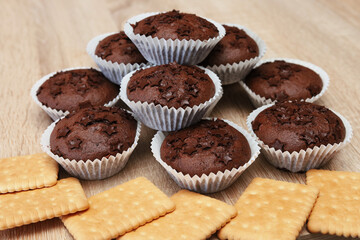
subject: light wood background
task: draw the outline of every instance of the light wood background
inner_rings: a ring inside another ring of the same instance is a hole
[[[65,68],[80,66],[96,66],[85,52],[86,43],[93,37],[103,33],[120,30],[127,19],[134,15],[151,11],[165,11],[175,9],[198,14],[222,23],[237,23],[248,27],[258,34],[266,43],[268,48],[265,58],[274,57],[283,57],[296,58],[311,62],[325,69],[331,78],[330,87],[318,103],[323,104],[343,114],[353,126],[354,136],[350,144],[344,149],[324,168],[360,172],[360,117],[359,113],[360,71],[360,44],[360,1],[352,0],[323,0],[317,1],[307,0],[287,1],[283,0],[259,1],[221,1],[213,0],[199,1],[189,0],[183,1],[109,0],[105,1],[93,0],[74,1],[70,0],[43,0],[15,1],[0,0],[0,152],[0,158],[41,152],[39,141],[42,133],[51,122],[50,118],[32,101],[29,94],[31,86],[45,74]],[[139,144],[127,165],[120,173],[108,179],[100,181],[81,181],[86,193],[90,196],[139,176],[145,176],[169,196],[178,191],[178,187],[151,155],[149,142],[156,131],[144,128]],[[253,177],[262,177],[304,183],[305,174],[294,174],[276,169],[267,163],[261,155],[252,166],[228,189],[210,196],[220,199],[230,204],[234,204]],[[213,116],[226,118],[244,127],[246,117],[254,109],[238,85],[224,87],[224,96],[215,109]],[[67,231],[60,220],[57,218],[38,223],[0,232],[0,239],[72,239]],[[310,235],[303,230],[301,239],[341,239],[320,235]],[[62,170],[59,177],[68,176]]]

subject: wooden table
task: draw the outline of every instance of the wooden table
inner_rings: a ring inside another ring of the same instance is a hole
[[[355,0],[287,1],[276,0],[266,1],[219,1],[215,0],[197,1],[149,1],[111,0],[105,1],[91,0],[71,1],[73,0],[12,1],[0,0],[0,103],[0,158],[41,152],[39,141],[42,133],[52,120],[32,100],[29,93],[32,86],[39,78],[47,73],[70,67],[95,65],[85,51],[86,44],[93,36],[122,29],[124,22],[133,15],[145,12],[178,9],[210,18],[222,23],[237,23],[248,27],[258,34],[266,43],[268,48],[265,58],[274,57],[282,57],[297,58],[317,64],[327,71],[331,79],[330,87],[318,103],[323,104],[343,114],[353,126],[354,136],[350,144],[333,158],[325,169],[360,171],[360,114],[360,86],[359,82],[360,70],[359,64],[360,48],[358,42],[360,38],[360,2]],[[86,193],[90,196],[139,176],[145,176],[169,196],[180,189],[151,155],[149,145],[155,131],[144,128],[139,144],[127,165],[119,174],[102,181],[81,181]],[[243,191],[255,176],[304,183],[305,174],[294,174],[274,168],[261,155],[252,166],[229,188],[211,196],[231,204],[235,203]],[[213,116],[226,118],[244,127],[246,117],[254,108],[237,84],[224,88],[224,96],[213,112]],[[42,222],[0,232],[0,239],[72,239],[67,231],[60,220],[56,218]],[[341,239],[333,237],[318,235],[309,235],[304,230],[300,239]],[[59,177],[68,176],[62,170]]]

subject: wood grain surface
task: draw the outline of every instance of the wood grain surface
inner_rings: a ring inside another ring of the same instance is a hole
[[[352,171],[360,172],[360,101],[359,66],[360,46],[358,42],[360,38],[360,1],[352,0],[322,0],[318,1],[306,0],[288,1],[282,0],[258,1],[222,1],[212,0],[200,1],[188,0],[184,1],[110,0],[105,1],[91,0],[41,0],[15,1],[0,0],[0,129],[0,158],[41,152],[39,141],[42,133],[52,120],[30,98],[30,89],[35,82],[44,75],[64,68],[82,66],[96,66],[85,51],[86,43],[93,37],[103,33],[120,30],[127,19],[134,15],[145,12],[177,9],[207,17],[222,23],[234,23],[246,26],[258,34],[267,44],[267,52],[264,58],[277,57],[295,58],[311,62],[323,68],[330,76],[330,88],[318,102],[340,113],[348,119],[353,127],[354,135],[352,141],[326,165],[325,169]],[[145,176],[169,196],[180,189],[151,155],[150,140],[156,131],[144,128],[139,144],[127,165],[119,174],[105,180],[97,181],[81,181],[88,197],[139,176]],[[273,168],[261,155],[251,167],[229,188],[209,196],[234,204],[253,177],[263,177],[294,182],[304,183],[305,174],[295,174]],[[211,115],[228,119],[246,128],[244,119],[254,109],[239,85],[235,84],[224,88],[224,96]],[[0,232],[0,239],[72,239],[60,220],[56,218],[42,222]],[[342,239],[331,236],[310,235],[304,230],[300,239]],[[62,170],[59,177],[68,176]]]

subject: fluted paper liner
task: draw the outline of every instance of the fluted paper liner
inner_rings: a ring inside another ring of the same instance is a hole
[[[311,63],[303,61],[297,59],[281,58],[270,58],[272,59],[262,60],[264,61],[259,61],[254,68],[256,68],[265,63],[270,62],[278,61],[283,61],[303,66],[312,70],[319,75],[323,83],[323,85],[322,89],[319,94],[316,95],[310,98],[304,99],[303,98],[304,101],[312,103],[318,100],[325,92],[329,86],[330,82],[330,79],[327,73],[321,68]],[[242,81],[239,83],[246,92],[255,108],[265,105],[273,103],[277,102],[276,101],[268,98],[262,97],[254,92]]]
[[[51,152],[50,145],[50,136],[57,122],[62,119],[58,119],[58,120],[52,123],[44,132],[41,138],[41,142],[40,142],[42,150],[55,160],[71,175],[81,179],[90,180],[98,180],[110,177],[114,175],[124,168],[130,156],[137,145],[140,136],[141,128],[141,124],[138,120],[135,138],[133,143],[131,147],[121,153],[117,153],[115,156],[113,155],[99,159],[91,160],[89,159],[85,161],[83,160],[78,161],[74,160],[67,159],[59,156]]]
[[[88,54],[90,55],[105,76],[111,81],[116,84],[120,85],[121,83],[122,78],[127,74],[132,71],[149,65],[148,63],[133,63],[135,64],[127,63],[128,64],[114,62],[103,59],[95,54],[96,48],[100,41],[111,35],[118,33],[116,32],[111,32],[113,33],[108,33],[100,35],[95,37],[91,40],[89,42],[86,49]]]
[[[185,188],[194,191],[204,193],[211,193],[220,191],[228,187],[237,180],[240,175],[255,161],[260,152],[260,148],[254,138],[245,130],[239,126],[232,122],[224,119],[221,119],[228,124],[233,127],[244,135],[248,142],[251,150],[251,156],[248,162],[242,166],[238,168],[234,168],[230,170],[226,170],[223,172],[219,171],[216,173],[210,173],[209,175],[203,174],[200,176],[196,175],[192,177],[188,174],[185,175],[181,172],[179,172],[164,162],[161,158],[160,149],[163,142],[167,134],[167,133],[160,131],[157,132],[153,138],[151,144],[151,149],[153,154],[155,158],[165,169],[172,178],[181,188]],[[211,120],[215,120],[218,118],[205,118]]]
[[[191,125],[201,120],[204,116],[208,116],[222,96],[223,92],[219,78],[211,71],[202,67],[198,67],[204,70],[207,75],[211,78],[215,86],[215,92],[214,96],[204,103],[190,107],[182,108],[178,108],[163,106],[159,104],[155,105],[154,103],[140,102],[141,101],[136,102],[129,100],[127,96],[127,86],[132,76],[136,71],[136,70],[125,76],[121,84],[120,95],[121,99],[130,107],[137,118],[144,124],[152,129],[164,131],[174,131]]]
[[[194,65],[204,60],[205,58],[215,46],[225,35],[225,30],[222,25],[212,20],[202,17],[203,18],[215,25],[219,33],[219,36],[202,41],[200,40],[185,40],[187,39],[180,40],[178,39],[174,40],[154,37],[137,34],[134,34],[133,27],[130,25],[136,23],[150,16],[159,14],[159,12],[153,12],[151,13],[146,13],[135,16],[131,18],[125,23],[124,30],[127,35],[137,47],[143,56],[150,62],[157,65],[170,63],[175,61],[180,64]]]
[[[54,109],[47,106],[40,102],[37,96],[38,89],[40,88],[42,84],[57,73],[62,72],[81,69],[90,69],[92,68],[91,67],[78,67],[74,68],[70,68],[64,69],[54,72],[51,73],[43,77],[35,83],[31,89],[30,94],[32,98],[38,106],[39,105],[55,122],[58,118],[59,119],[68,114],[69,114],[69,111],[66,111]],[[103,105],[107,107],[111,107],[113,106],[117,103],[120,98],[120,90],[119,93],[113,100]],[[91,69],[93,69],[98,70],[98,69],[93,68]]]
[[[334,154],[344,147],[348,143],[349,143],[352,136],[352,129],[350,123],[341,115],[330,109],[333,112],[340,118],[343,123],[345,127],[345,137],[343,141],[339,143],[316,146],[312,148],[308,148],[305,150],[301,150],[298,152],[295,151],[291,153],[287,151],[283,152],[267,145],[257,137],[252,128],[252,123],[260,112],[274,105],[275,104],[270,104],[261,107],[255,110],[248,116],[247,121],[247,125],[249,129],[252,136],[254,137],[261,147],[263,153],[268,161],[273,165],[278,168],[286,169],[292,172],[306,171],[314,168],[318,168],[330,161]]]
[[[243,80],[247,74],[251,71],[254,66],[265,54],[266,50],[266,46],[263,40],[258,37],[257,35],[247,28],[243,26],[235,24],[224,24],[224,25],[236,27],[240,29],[245,31],[247,35],[249,35],[256,43],[258,47],[259,51],[259,56],[249,59],[240,62],[223,64],[219,65],[207,66],[205,67],[211,70],[218,75],[223,85],[228,85]]]

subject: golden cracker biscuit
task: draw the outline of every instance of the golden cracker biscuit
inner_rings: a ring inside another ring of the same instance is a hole
[[[89,198],[90,207],[87,211],[62,217],[64,224],[71,234],[78,240],[84,239],[88,240],[95,239],[111,239],[117,237],[167,213],[175,210],[175,205],[171,200],[146,178],[140,177]]]
[[[87,209],[89,207],[88,202],[79,181],[74,178],[68,178],[57,181],[57,184],[51,187],[5,194],[0,194],[0,230],[2,230],[24,225],[41,221]]]
[[[201,239],[205,239],[209,237],[224,225],[232,218],[236,216],[236,208],[218,200],[196,193],[185,190],[181,190],[170,198],[175,202],[176,207],[175,211],[149,223],[139,228],[132,232],[128,233],[118,239],[125,240],[133,239],[138,240],[144,240],[179,239],[187,239],[192,240]]]
[[[58,175],[58,166],[57,162],[50,157],[44,153],[32,154],[34,155],[20,156],[0,159],[0,164],[1,168],[0,175],[0,193],[5,193],[39,188],[52,186],[56,184]]]
[[[239,240],[265,240],[270,239],[285,240],[296,239],[308,216],[318,195],[318,189],[305,185],[279,181],[269,179],[255,178],[246,189],[235,205],[238,211],[238,215],[220,230],[218,234],[220,239]]]
[[[313,209],[308,221],[307,227],[310,232],[315,233],[319,233],[350,237],[360,237],[360,173],[336,171],[320,170],[311,170],[306,173],[307,179],[307,184],[319,188],[320,192],[319,197]]]

